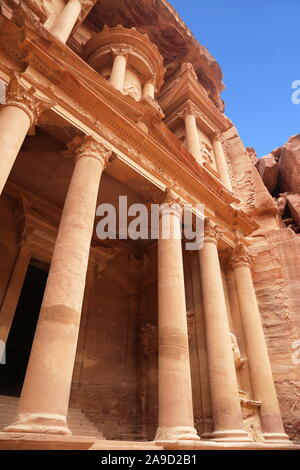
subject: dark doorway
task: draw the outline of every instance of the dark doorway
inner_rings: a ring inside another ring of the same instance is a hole
[[[37,323],[44,292],[48,274],[48,266],[33,259],[29,265],[21,292],[6,345],[6,365],[0,365],[0,395],[16,396],[20,396],[30,353]]]

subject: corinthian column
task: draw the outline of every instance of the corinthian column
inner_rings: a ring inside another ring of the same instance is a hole
[[[159,355],[158,375],[159,387],[159,420],[156,440],[194,440],[199,438],[194,427],[191,380],[186,310],[181,239],[181,207],[167,190],[167,197],[161,207],[160,218],[160,235],[158,243],[158,302],[159,314],[158,321]]]
[[[217,133],[213,136],[213,148],[216,161],[217,168],[220,176],[220,178],[224,185],[225,186],[231,191],[232,191],[232,186],[229,172],[226,160],[222,143],[222,139],[221,134]]]
[[[187,149],[194,157],[197,162],[201,164],[203,163],[201,152],[199,134],[197,126],[196,117],[198,113],[196,108],[194,104],[190,101],[188,101],[184,109],[178,115],[179,117],[184,118],[186,135]]]
[[[129,50],[129,48],[123,47],[113,47],[112,50],[114,57],[114,59],[110,78],[110,82],[113,87],[120,91],[123,91],[127,61]]]
[[[16,420],[4,431],[64,434],[70,434],[66,421],[72,376],[75,358],[81,312],[96,205],[100,179],[111,152],[91,137],[75,138],[68,148],[75,156],[75,165],[62,214],[43,300],[21,396]]]
[[[54,35],[61,41],[64,43],[67,41],[72,30],[81,14],[83,10],[92,6],[93,2],[92,0],[68,0],[68,2],[56,20],[50,31]]]
[[[212,439],[226,441],[243,441],[248,440],[248,435],[243,429],[243,424],[236,373],[232,348],[221,273],[218,254],[217,243],[220,231],[209,219],[205,219],[205,235],[203,248],[199,251],[201,283],[207,342],[209,378],[214,428]]]
[[[6,102],[1,106],[0,117],[0,148],[1,152],[0,165],[0,195],[8,177],[24,140],[30,128],[35,126],[40,115],[43,111],[55,105],[54,101],[36,97],[35,95],[36,91],[34,88],[26,89],[22,83],[20,77],[15,73],[12,77],[7,89]]]
[[[234,272],[239,301],[248,362],[254,400],[261,402],[260,413],[260,417],[262,429],[265,440],[277,442],[276,441],[288,440],[288,436],[285,434],[278,402],[271,368],[264,334],[252,279],[250,267],[250,257],[245,246],[241,243],[238,243],[232,255],[231,262]]]
[[[149,97],[154,100],[155,98],[155,87],[156,77],[154,76],[153,78],[148,80],[144,83],[143,90],[143,98],[145,98]]]

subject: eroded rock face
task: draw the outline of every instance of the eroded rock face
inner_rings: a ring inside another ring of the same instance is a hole
[[[292,230],[296,233],[300,233],[300,134],[290,137],[286,144],[274,150],[269,154],[258,160],[255,165],[262,180],[269,192],[275,199],[279,215],[280,215],[283,225]]]
[[[290,138],[288,142],[282,147],[282,149],[279,161],[279,183],[281,192],[285,192],[300,193],[300,133]]]
[[[257,168],[262,179],[269,192],[273,193],[277,185],[278,179],[278,163],[275,158],[273,154],[270,154],[265,156],[258,160],[257,164]]]
[[[298,152],[300,153],[300,136],[292,137],[286,145],[273,151],[263,159],[263,163],[258,162],[254,157],[255,152],[246,150],[235,128],[231,128],[225,135],[225,148],[233,168],[235,185],[235,189],[241,200],[243,209],[259,224],[259,228],[249,237],[250,251],[253,256],[253,277],[274,379],[285,429],[291,440],[300,440],[300,365],[295,352],[300,336],[300,236],[297,232],[297,224],[299,224],[300,180],[297,171]],[[292,183],[287,179],[288,192],[280,191],[279,181],[276,177],[280,170],[278,162],[283,154],[285,156],[283,162],[290,169],[283,174],[293,173]],[[266,188],[266,182],[270,190]]]
[[[289,208],[292,217],[296,224],[300,227],[300,194],[289,194],[286,199],[287,200],[287,204]],[[300,179],[299,182],[300,184]]]

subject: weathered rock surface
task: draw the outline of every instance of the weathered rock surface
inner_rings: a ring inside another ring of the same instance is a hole
[[[282,148],[282,149],[279,161],[279,183],[281,192],[285,192],[300,193],[300,134],[292,136],[288,141]]]
[[[277,186],[278,176],[278,164],[273,154],[270,154],[265,156],[258,160],[257,167],[259,173],[265,185],[271,194]]]
[[[287,204],[289,208],[291,215],[298,227],[299,226],[300,228],[300,194],[291,194],[287,196]]]
[[[300,235],[295,233],[295,226],[299,216],[298,204],[300,196],[300,180],[295,169],[295,151],[297,154],[297,141],[300,145],[299,137],[290,139],[288,143],[285,157],[293,174],[293,185],[298,184],[298,190],[291,193],[291,186],[287,185],[288,193],[279,190],[279,180],[275,186],[275,176],[267,182],[278,196],[276,202],[266,187],[267,175],[269,171],[280,171],[278,162],[284,149],[278,148],[265,157],[263,163],[258,163],[253,156],[255,152],[246,150],[235,128],[231,128],[225,135],[225,147],[233,168],[235,183],[235,188],[242,202],[243,209],[256,220],[260,227],[249,237],[251,254],[254,254],[253,271],[255,288],[260,310],[274,378],[285,429],[292,440],[300,439],[300,365],[296,360],[296,349],[300,335]],[[263,171],[259,171],[257,165],[262,165]],[[260,176],[265,173],[265,182]],[[276,211],[272,210],[276,203]]]

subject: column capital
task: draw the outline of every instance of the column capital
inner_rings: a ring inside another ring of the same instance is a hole
[[[168,187],[167,186],[163,194],[156,198],[154,200],[155,203],[160,204],[160,215],[165,211],[171,210],[172,211],[177,215],[181,215],[183,207],[183,204],[178,196],[174,193],[172,189]]]
[[[240,242],[238,242],[231,255],[230,260],[230,265],[231,265],[233,269],[238,267],[245,266],[250,268],[251,266],[253,256],[249,254],[249,253],[244,243]]]
[[[197,107],[192,101],[188,100],[184,106],[177,112],[177,116],[182,119],[186,119],[184,118],[188,115],[191,115],[195,117],[195,118],[201,115]]]
[[[10,106],[14,106],[19,108],[23,110],[28,116],[30,120],[30,128],[34,127],[37,123],[39,116],[45,111],[56,105],[55,101],[45,98],[41,98],[36,96],[36,92],[37,90],[33,87],[27,89],[22,82],[20,74],[14,72],[8,85],[7,90],[6,97],[6,101],[1,107]]]
[[[80,2],[83,9],[86,8],[87,8],[93,5],[94,1],[93,3],[93,0],[79,0],[79,2]]]
[[[92,136],[86,135],[82,137],[76,136],[68,145],[68,149],[64,153],[65,156],[70,157],[74,157],[76,163],[80,158],[93,158],[97,160],[102,165],[103,169],[105,169],[112,154],[112,152],[110,148],[97,140]]]
[[[132,50],[133,49],[129,46],[125,45],[116,45],[111,47],[111,51],[114,56],[124,56],[126,59],[130,53]]]
[[[79,19],[82,20],[87,10],[93,6],[94,2],[93,0],[79,0],[79,1],[81,5],[81,12],[79,16]]]
[[[220,236],[222,234],[223,230],[220,229],[218,225],[213,223],[210,218],[206,218],[204,222],[204,242],[211,242],[217,244]]]
[[[153,76],[144,80],[146,84],[147,83],[151,84],[155,87],[156,87],[157,79],[157,74],[153,73],[155,74],[151,75]]]
[[[224,140],[222,136],[222,133],[218,130],[214,132],[213,135],[213,140],[215,140],[221,142],[223,145]]]

